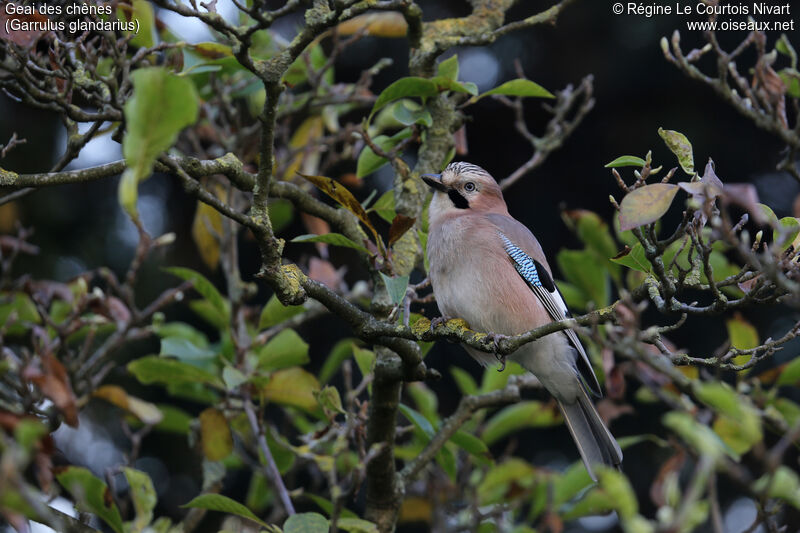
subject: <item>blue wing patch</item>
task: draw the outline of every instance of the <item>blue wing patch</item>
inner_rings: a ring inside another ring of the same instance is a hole
[[[515,268],[522,278],[532,287],[543,288],[552,293],[556,291],[555,284],[544,267],[507,238],[503,233],[498,232],[504,244],[504,249],[514,263]]]
[[[514,262],[514,266],[521,276],[530,284],[535,287],[541,287],[543,286],[539,277],[539,273],[533,260],[522,250],[510,241],[506,236],[501,233],[500,235],[503,241],[505,250]]]

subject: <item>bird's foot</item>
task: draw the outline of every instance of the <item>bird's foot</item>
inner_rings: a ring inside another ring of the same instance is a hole
[[[488,338],[492,341],[494,348],[494,354],[500,365],[498,372],[504,371],[506,366],[506,355],[504,354],[502,355],[497,353],[499,349],[499,345],[500,341],[504,340],[509,338],[509,336],[501,334],[495,333],[489,333]]]
[[[433,318],[430,322],[430,329],[432,332],[435,328],[444,323],[448,320],[447,318],[443,316]]]

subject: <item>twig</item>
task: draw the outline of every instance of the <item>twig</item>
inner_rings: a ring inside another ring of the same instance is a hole
[[[254,408],[249,392],[244,391],[243,394],[243,406],[252,431],[258,442],[259,448],[264,456],[266,463],[264,467],[265,474],[272,483],[287,514],[292,515],[296,513],[289,494],[284,484],[281,476],[267,443],[263,425],[259,423],[255,413]]]

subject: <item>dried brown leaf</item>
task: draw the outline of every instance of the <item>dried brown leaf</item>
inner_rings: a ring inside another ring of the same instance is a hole
[[[392,11],[377,13],[371,13],[358,16],[339,24],[337,28],[339,34],[346,36],[352,35],[362,31],[369,36],[392,38],[401,38],[406,36],[407,30],[407,25],[406,21],[401,13]]]
[[[23,371],[23,378],[33,383],[39,388],[43,395],[52,400],[64,417],[65,422],[72,427],[78,427],[78,410],[74,393],[71,386],[69,378],[63,364],[50,354],[46,354],[41,357],[39,364],[35,363],[26,367]]]
[[[308,277],[325,285],[335,290],[340,290],[343,285],[343,277],[346,269],[343,267],[337,270],[329,261],[312,256],[309,260],[309,268]]]
[[[388,245],[391,246],[396,242],[410,229],[414,226],[416,219],[402,214],[397,214],[392,221],[389,232]]]
[[[12,27],[22,28],[31,27],[39,27],[48,23],[49,19],[37,11],[26,14],[21,14],[16,12],[12,14],[8,14],[5,9],[0,9],[0,39],[12,42],[24,48],[30,48],[47,32],[40,29],[31,30],[23,29],[13,30]],[[7,27],[11,32],[6,32]],[[28,6],[28,8],[33,8],[33,6]]]
[[[353,214],[370,230],[373,235],[381,253],[385,252],[385,248],[383,242],[364,209],[358,201],[346,187],[332,179],[324,176],[308,175],[297,172],[298,174],[315,185],[316,187],[335,200]]]

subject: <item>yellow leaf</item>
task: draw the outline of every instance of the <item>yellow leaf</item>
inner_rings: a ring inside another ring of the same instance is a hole
[[[404,500],[401,506],[400,513],[399,522],[424,522],[429,523],[432,515],[432,506],[430,500],[425,498],[411,497]]]
[[[322,117],[318,115],[307,118],[295,131],[289,143],[289,147],[295,150],[299,150],[315,143],[318,139],[322,137],[324,130],[324,122]],[[283,175],[283,179],[287,180],[294,176],[299,170],[308,173],[313,173],[317,171],[320,154],[319,150],[315,150],[310,151],[304,150],[299,151],[294,157]]]
[[[202,202],[198,201],[192,227],[192,236],[201,257],[204,262],[210,269],[214,270],[218,264],[220,256],[220,245],[218,237],[222,235],[222,218],[220,213],[212,207]]]
[[[737,312],[732,319],[726,321],[726,324],[731,345],[734,348],[742,350],[748,350],[759,346],[759,336],[755,327],[747,321]],[[741,365],[747,362],[753,355],[740,355],[732,359],[733,364]]]
[[[94,391],[92,397],[100,398],[119,407],[135,416],[145,424],[149,425],[153,425],[157,424],[163,420],[163,414],[157,406],[153,404],[127,394],[125,390],[118,386],[112,385],[105,385]]]
[[[326,194],[335,200],[359,218],[359,219],[373,234],[381,255],[385,255],[385,248],[382,240],[377,231],[372,224],[366,212],[362,206],[349,190],[340,183],[330,178],[323,176],[308,175],[300,173],[300,175],[312,183]]]
[[[262,392],[265,398],[274,402],[297,407],[310,411],[316,411],[319,407],[314,393],[320,390],[319,383],[314,375],[298,367],[292,367],[273,373],[268,383],[263,387]]]
[[[366,14],[355,17],[338,25],[338,33],[345,36],[352,35],[360,31],[365,28],[366,34],[371,36],[391,38],[401,38],[406,36],[407,32],[407,24],[402,14],[397,12],[385,12],[381,13]]]
[[[233,442],[232,437],[228,423],[224,415],[218,410],[214,408],[208,408],[199,415],[201,431],[201,440],[203,453],[209,461],[219,461],[227,457],[231,452],[233,448]]]

